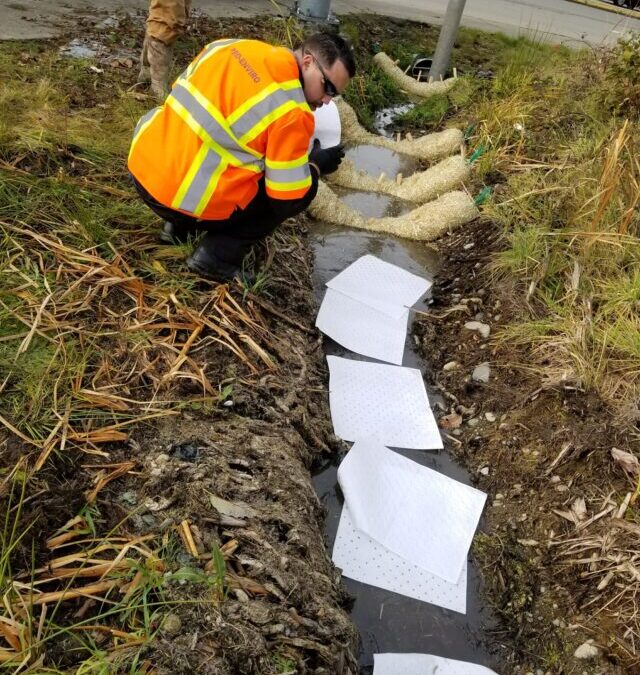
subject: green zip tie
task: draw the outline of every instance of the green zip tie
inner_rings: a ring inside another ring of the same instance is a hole
[[[474,202],[476,206],[481,206],[484,202],[488,200],[491,195],[492,188],[486,185],[476,197],[475,196]]]
[[[464,140],[467,141],[471,136],[475,130],[476,126],[476,124],[471,123],[467,128],[464,133]]]
[[[484,154],[485,150],[484,146],[480,145],[474,151],[469,158],[468,161],[469,164],[472,164]]]

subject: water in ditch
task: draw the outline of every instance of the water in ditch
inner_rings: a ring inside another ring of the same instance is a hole
[[[428,653],[472,662],[495,668],[496,664],[484,646],[482,637],[493,622],[490,614],[480,603],[480,580],[474,561],[470,558],[468,570],[467,613],[463,615],[426,603],[345,578],[344,584],[354,600],[351,616],[361,635],[361,651],[359,660],[362,673],[372,673],[373,653],[394,652]],[[310,235],[315,260],[314,285],[318,301],[322,299],[327,281],[364,254],[371,254],[419,275],[430,278],[436,273],[439,262],[434,250],[424,244],[366,231],[343,228],[323,223],[314,223]],[[407,176],[416,169],[415,161],[400,156],[386,149],[370,146],[358,146],[346,154],[358,167],[377,177],[382,172],[391,178],[400,172]],[[327,511],[325,536],[330,551],[335,539],[343,501],[337,481],[337,466],[341,458],[337,457],[334,462],[318,468],[314,478],[314,485]],[[341,199],[367,216],[397,215],[411,207],[379,194],[340,191]],[[451,458],[447,452],[397,449],[400,454],[464,483],[471,484],[468,472]],[[427,371],[428,365],[418,354],[409,329],[403,365]],[[357,359],[362,358],[325,338],[325,353]],[[435,405],[439,399],[435,392],[429,391],[430,404]],[[415,308],[426,310],[428,301]]]

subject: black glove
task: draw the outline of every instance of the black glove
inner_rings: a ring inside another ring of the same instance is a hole
[[[335,172],[338,168],[344,156],[344,150],[342,145],[339,145],[324,149],[320,147],[320,142],[317,138],[314,142],[313,147],[309,155],[309,163],[315,165],[318,169],[321,176]]]

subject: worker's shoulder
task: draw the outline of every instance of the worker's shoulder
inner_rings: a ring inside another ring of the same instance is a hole
[[[267,43],[260,43],[263,62],[270,72],[281,74],[287,78],[298,78],[298,65],[294,53],[289,49],[281,46],[271,45]]]

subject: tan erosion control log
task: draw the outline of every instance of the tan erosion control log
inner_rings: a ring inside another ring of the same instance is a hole
[[[432,241],[452,230],[475,219],[480,214],[473,200],[465,191],[452,191],[405,214],[396,217],[374,218],[366,219],[360,214],[342,202],[329,186],[320,181],[318,188],[318,192],[309,209],[312,216],[318,220],[375,232],[382,232],[405,238],[424,241]]]
[[[454,155],[443,160],[424,171],[415,173],[400,180],[382,179],[373,177],[365,172],[357,169],[353,163],[347,159],[343,160],[338,170],[327,176],[327,181],[331,184],[362,191],[382,193],[401,199],[415,203],[422,204],[434,199],[447,192],[460,186],[470,175],[471,167],[464,157],[460,155]]]
[[[456,82],[455,78],[430,82],[420,82],[409,76],[404,73],[386,53],[380,52],[374,56],[374,62],[403,90],[414,97],[425,98],[439,94],[445,94],[453,87]]]
[[[426,135],[416,139],[402,139],[398,141],[371,133],[361,126],[353,108],[341,98],[335,100],[338,109],[341,122],[343,141],[347,143],[372,145],[386,148],[405,155],[429,161],[436,161],[458,152],[463,144],[463,132],[458,129],[450,129]]]

